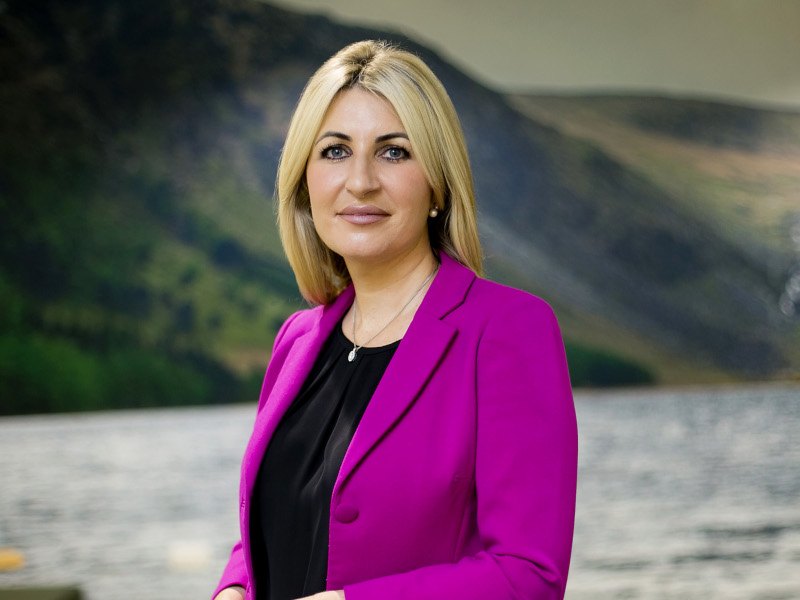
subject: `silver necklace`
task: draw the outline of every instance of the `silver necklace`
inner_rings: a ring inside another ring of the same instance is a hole
[[[382,328],[367,341],[360,345],[356,344],[356,326],[357,302],[353,301],[353,324],[352,328],[353,348],[348,355],[348,362],[354,362],[358,350],[369,344],[373,340],[389,326],[392,322],[398,318],[413,301],[433,278],[438,270],[438,264],[437,267],[433,270],[414,294],[393,318],[387,322]]]

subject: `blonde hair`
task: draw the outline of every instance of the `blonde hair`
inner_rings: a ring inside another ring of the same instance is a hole
[[[439,209],[439,217],[429,220],[429,238],[434,252],[444,251],[478,274],[482,274],[482,255],[479,241],[472,175],[461,126],[452,103],[443,86],[425,63],[415,55],[398,49],[385,42],[368,40],[348,45],[326,61],[308,81],[292,117],[279,164],[276,186],[279,230],[282,243],[303,297],[311,303],[326,304],[334,300],[351,281],[343,259],[324,245],[314,228],[305,176],[306,167],[316,136],[331,103],[340,91],[356,87],[372,92],[387,100],[393,107],[406,130],[412,147],[422,166],[432,190],[435,204]]]

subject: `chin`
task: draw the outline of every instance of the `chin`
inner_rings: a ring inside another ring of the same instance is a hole
[[[360,250],[362,251],[346,251],[339,254],[343,257],[345,261],[378,262],[391,258],[393,254],[385,252],[373,252]]]
[[[375,239],[367,240],[362,239],[360,240],[347,240],[343,244],[341,240],[331,240],[331,244],[326,240],[322,240],[328,248],[341,256],[346,260],[379,260],[385,256],[387,257],[393,254],[391,248],[388,248],[385,243],[378,243],[379,241]]]

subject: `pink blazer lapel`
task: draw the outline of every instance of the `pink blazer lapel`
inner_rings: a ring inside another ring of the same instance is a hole
[[[294,340],[271,390],[262,390],[262,394],[269,393],[269,400],[263,403],[264,409],[257,417],[250,445],[247,449],[243,463],[245,471],[243,479],[247,490],[252,490],[261,460],[268,444],[280,420],[290,406],[308,375],[324,343],[351,304],[355,293],[351,285],[332,303],[321,308],[318,319],[307,332],[299,336]]]
[[[441,319],[462,303],[476,275],[442,252],[439,271],[395,353],[381,381],[367,407],[348,448],[333,491],[334,496],[356,467],[383,436],[401,417],[417,397],[423,386],[435,370],[458,332],[454,327]]]
[[[409,327],[367,408],[348,448],[334,488],[334,494],[368,452],[403,414],[436,368],[457,332],[455,328],[441,319],[462,303],[476,275],[442,252],[440,269]],[[252,490],[264,452],[280,420],[291,404],[309,373],[325,341],[353,301],[354,293],[351,285],[332,303],[322,308],[317,321],[309,330],[294,340],[271,390],[262,390],[271,397],[257,417],[253,435],[245,454],[242,481],[246,490]]]

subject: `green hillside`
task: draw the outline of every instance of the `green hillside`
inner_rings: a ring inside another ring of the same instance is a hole
[[[54,1],[8,4],[0,17],[0,236],[0,413],[254,400],[276,327],[289,312],[303,306],[277,240],[271,199],[277,158],[288,118],[304,81],[322,60],[347,43],[372,36],[398,40],[428,61],[450,90],[463,121],[472,156],[488,265],[492,277],[538,292],[555,306],[566,334],[573,381],[579,385],[695,382],[793,376],[798,372],[798,324],[775,308],[795,256],[785,243],[742,243],[741,231],[756,239],[791,209],[732,212],[740,229],[735,236],[715,225],[721,199],[708,192],[721,184],[685,168],[687,195],[669,173],[671,161],[687,160],[683,155],[619,154],[604,133],[592,134],[592,122],[614,123],[639,142],[665,134],[626,121],[627,111],[579,120],[566,99],[510,99],[479,85],[422,46],[395,34],[343,26],[317,16],[302,16],[251,0],[201,0],[190,9],[178,1],[85,0],[67,4]],[[731,152],[724,139],[704,144],[710,162]],[[781,169],[758,185],[792,188]],[[790,127],[780,126],[774,144],[791,144]],[[675,144],[698,145],[684,134]]]

